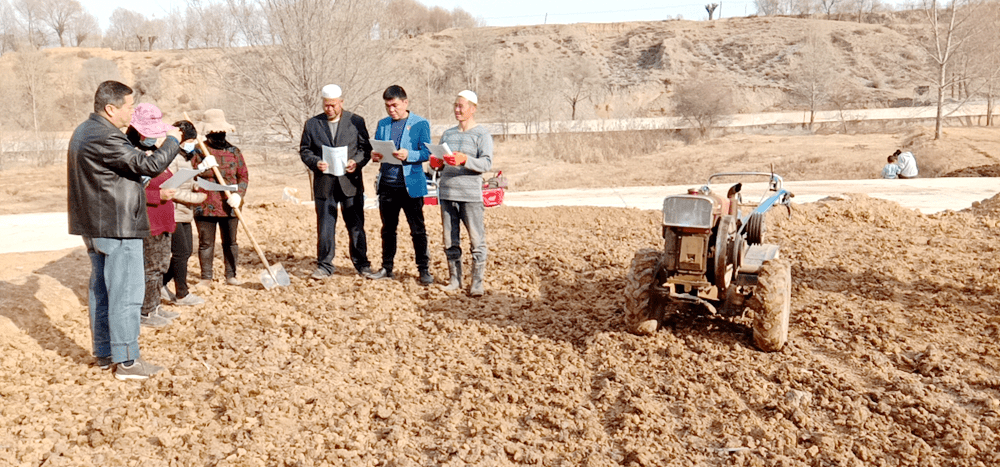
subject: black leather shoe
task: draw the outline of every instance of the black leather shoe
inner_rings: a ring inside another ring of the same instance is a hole
[[[365,273],[365,277],[375,280],[382,279],[393,279],[394,276],[391,270],[387,270],[384,268],[382,268],[377,271],[366,274]]]
[[[419,282],[420,284],[426,286],[430,285],[434,283],[434,278],[428,270],[420,270]]]
[[[367,266],[357,270],[359,275],[366,277],[367,277],[375,272],[368,266]]]

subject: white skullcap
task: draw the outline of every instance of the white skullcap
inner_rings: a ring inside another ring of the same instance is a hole
[[[340,98],[342,94],[342,89],[337,85],[333,84],[329,84],[322,88],[322,98],[331,99]]]
[[[473,104],[478,105],[478,100],[477,96],[473,91],[469,90],[463,90],[457,95],[464,98]]]

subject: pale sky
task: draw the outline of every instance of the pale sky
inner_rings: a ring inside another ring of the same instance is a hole
[[[716,10],[717,19],[721,10],[723,17],[744,16],[755,13],[754,0],[668,0],[656,2],[645,0],[478,0],[427,0],[420,2],[429,7],[440,6],[449,10],[460,7],[474,16],[484,18],[489,26],[502,26],[544,24],[562,24],[582,22],[616,22],[673,19],[679,15],[687,20],[706,20],[707,16],[704,4],[721,2],[720,10]],[[140,13],[150,18],[166,18],[173,7],[183,11],[187,4],[186,0],[145,0],[138,2],[131,0],[80,0],[85,9],[96,16],[103,29],[107,28],[111,14],[116,8],[121,7]]]

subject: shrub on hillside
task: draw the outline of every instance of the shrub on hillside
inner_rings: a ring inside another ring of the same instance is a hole
[[[142,96],[149,96],[155,100],[159,100],[162,93],[162,84],[161,75],[158,68],[149,68],[138,73],[136,77],[135,88],[137,92],[137,99]]]
[[[723,123],[733,111],[733,101],[731,88],[720,80],[698,76],[695,76],[679,86],[675,93],[675,113],[686,119],[691,126],[699,130],[702,137],[707,136],[709,131]]]

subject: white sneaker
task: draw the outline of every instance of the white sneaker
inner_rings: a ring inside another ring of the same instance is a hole
[[[180,314],[169,310],[161,306],[157,306],[157,307],[151,314],[168,320],[172,320],[180,316]]]
[[[182,298],[174,300],[173,303],[174,305],[183,306],[194,306],[204,304],[206,300],[192,293],[190,293]]]
[[[169,290],[165,285],[160,289],[161,300],[169,304],[176,301],[176,297],[174,293]]]
[[[145,361],[142,358],[134,359],[132,366],[124,366],[122,363],[117,365],[114,375],[117,380],[143,380],[165,369],[161,366],[155,365]]]

